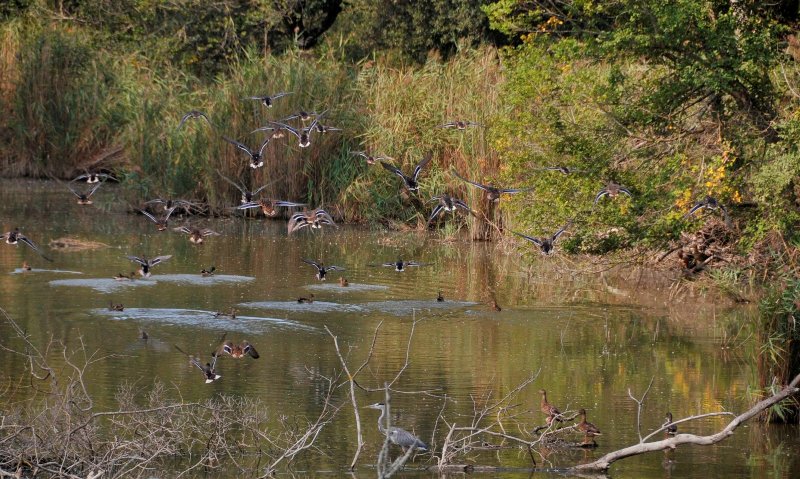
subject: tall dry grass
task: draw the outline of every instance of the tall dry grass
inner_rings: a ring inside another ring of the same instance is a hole
[[[117,79],[105,56],[97,53],[93,48],[88,37],[80,32],[57,29],[44,30],[27,38],[18,36],[10,25],[5,27],[3,35],[17,52],[13,59],[3,57],[4,91],[4,108],[10,115],[3,126],[10,138],[3,152],[2,168],[5,174],[15,176],[67,176],[80,169],[92,166],[96,160],[107,156],[106,150],[114,149],[114,140],[123,120],[114,110],[113,94]]]
[[[398,68],[378,62],[365,65],[359,73],[355,87],[364,97],[362,116],[363,133],[359,136],[360,148],[376,155],[392,156],[395,165],[408,174],[426,154],[433,153],[433,160],[420,175],[423,179],[419,194],[423,200],[445,192],[463,199],[478,210],[479,217],[489,213],[488,206],[481,191],[467,186],[448,172],[454,168],[462,175],[480,182],[490,182],[499,169],[499,158],[489,147],[487,139],[491,132],[488,127],[501,110],[498,100],[498,93],[502,78],[499,60],[494,49],[463,52],[445,63],[433,58],[421,68]],[[397,191],[401,182],[381,168],[375,167],[352,183],[344,192],[342,197],[350,215],[372,218],[385,216],[387,211],[407,211]],[[442,124],[454,120],[467,120],[485,124],[486,128],[471,128],[464,131],[440,128]],[[478,224],[473,217],[470,221],[474,233]]]
[[[121,53],[93,48],[91,38],[79,30],[46,29],[19,45],[18,61],[5,60],[4,67],[9,118],[3,126],[13,139],[3,149],[2,175],[11,176],[54,176],[67,179],[83,169],[109,168],[126,184],[131,203],[156,197],[184,197],[207,203],[211,213],[225,213],[238,204],[239,192],[220,176],[230,177],[252,189],[268,184],[262,194],[274,199],[306,202],[313,207],[324,205],[348,221],[366,221],[389,218],[424,226],[431,205],[415,208],[399,194],[400,180],[378,165],[370,167],[351,152],[360,150],[392,157],[395,165],[408,172],[428,153],[435,158],[422,174],[421,201],[445,192],[468,201],[481,217],[495,218],[482,193],[449,174],[451,168],[476,181],[491,182],[499,168],[499,158],[488,146],[489,127],[458,131],[437,127],[450,120],[469,120],[489,125],[500,112],[497,91],[503,77],[495,50],[466,51],[445,62],[432,57],[423,67],[396,67],[380,60],[354,65],[341,62],[332,51],[312,54],[293,51],[279,56],[250,54],[212,83],[204,83],[141,52]],[[251,131],[300,111],[326,112],[322,122],[343,130],[313,137],[310,148],[299,148],[293,136],[272,139],[265,151],[264,168],[251,169],[246,155],[223,139],[223,135],[257,149],[267,133]],[[282,92],[293,92],[277,101],[272,109],[244,97]],[[180,118],[190,110],[202,110],[215,126],[192,119],[179,129]],[[474,238],[487,238],[486,222],[468,219]]]

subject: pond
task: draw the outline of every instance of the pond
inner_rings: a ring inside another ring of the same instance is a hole
[[[53,338],[74,349],[82,344],[97,360],[86,370],[86,384],[98,410],[116,410],[118,390],[133,383],[143,396],[158,381],[186,401],[202,401],[223,393],[257,399],[275,416],[315,418],[323,405],[324,380],[342,370],[329,330],[336,336],[351,369],[371,357],[357,378],[359,385],[376,391],[356,390],[359,407],[384,400],[380,388],[400,372],[391,401],[392,423],[413,431],[433,446],[441,446],[447,432],[444,422],[468,425],[476,409],[505,397],[530,378],[508,401],[508,434],[530,439],[529,430],[544,423],[538,390],[546,388],[550,402],[565,410],[587,409],[588,419],[602,430],[597,449],[538,449],[537,465],[555,468],[578,464],[638,441],[635,404],[627,395],[641,396],[653,380],[642,413],[643,434],[660,427],[668,410],[677,418],[717,411],[743,412],[757,383],[753,358],[757,349],[743,328],[755,308],[705,300],[694,288],[670,289],[672,273],[613,267],[563,256],[543,257],[525,245],[443,241],[437,233],[393,232],[354,226],[286,234],[286,221],[247,217],[192,220],[219,233],[197,246],[172,229],[159,233],[145,217],[127,213],[116,185],[103,185],[95,205],[78,206],[65,186],[52,183],[2,181],[0,219],[4,232],[18,227],[55,261],[49,264],[28,247],[0,244],[0,304],[39,347]],[[793,477],[800,468],[798,427],[769,427],[752,421],[715,447],[684,446],[669,454],[658,452],[614,463],[614,477]],[[318,435],[313,449],[300,456],[304,475],[344,474],[355,450],[356,426],[345,386],[334,393],[333,404],[346,404]],[[224,336],[227,340],[248,342],[259,352],[259,359],[221,357],[216,367],[222,378],[209,384],[174,346],[208,361]],[[471,451],[461,462],[506,467],[503,477],[529,477],[513,470],[530,467],[528,452],[512,449]],[[378,411],[360,408],[365,444],[357,474],[371,478],[382,439],[377,427]],[[114,276],[137,269],[126,256],[172,256],[154,267],[150,278],[116,282]],[[2,349],[0,373],[5,384],[19,383],[26,373],[25,360]],[[707,434],[720,430],[729,419],[718,416],[680,425],[680,431]],[[64,237],[100,242],[105,246],[88,249],[50,248],[50,240]],[[303,257],[342,267],[322,283]],[[399,258],[423,264],[400,271],[381,265]],[[2,323],[0,341],[19,349],[10,325]],[[0,410],[18,399],[10,388],[0,398]],[[420,468],[436,462],[428,455],[419,455],[412,466]],[[200,271],[215,266],[214,276],[202,277]],[[122,311],[108,310],[111,303],[125,305]],[[32,271],[20,271],[23,260],[31,264]],[[485,436],[486,443],[499,444],[497,437]],[[311,303],[298,303],[299,297],[314,298]]]

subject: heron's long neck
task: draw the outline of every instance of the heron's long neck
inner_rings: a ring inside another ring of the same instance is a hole
[[[384,417],[386,413],[386,407],[384,406],[381,410],[381,414],[378,420],[378,427],[380,432],[385,434],[386,429],[384,425]]]

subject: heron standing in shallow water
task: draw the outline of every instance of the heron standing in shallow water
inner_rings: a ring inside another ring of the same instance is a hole
[[[387,409],[386,403],[379,402],[368,406],[368,408],[380,410],[381,414],[378,420],[378,426],[379,430],[382,434],[387,435],[390,442],[401,447],[405,451],[407,448],[412,447],[424,451],[429,451],[429,446],[413,434],[399,427],[390,426],[388,430],[385,426],[384,420]]]

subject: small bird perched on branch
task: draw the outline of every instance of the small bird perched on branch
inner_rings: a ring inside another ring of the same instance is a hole
[[[540,404],[540,409],[546,416],[546,422],[548,426],[551,425],[554,420],[560,422],[562,421],[561,415],[561,411],[555,406],[549,403],[546,396],[546,390],[540,388],[539,392],[542,396]]]
[[[673,418],[672,413],[668,411],[665,417],[665,423],[661,426],[665,428],[666,435],[675,435],[677,432],[677,425],[672,424]]]

